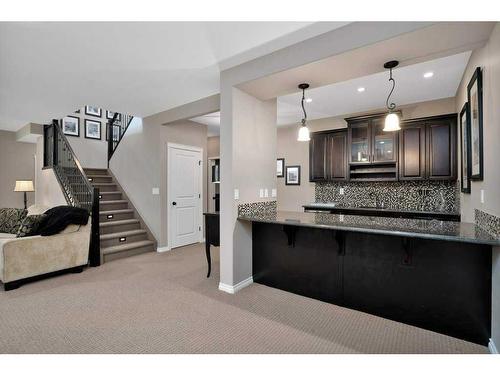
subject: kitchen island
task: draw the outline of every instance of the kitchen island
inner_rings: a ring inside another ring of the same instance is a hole
[[[239,220],[252,222],[253,258],[253,278],[255,282],[438,332],[484,345],[489,341],[491,328],[491,260],[492,246],[500,246],[500,241],[473,224],[459,222],[320,213],[308,213],[276,211],[240,215]]]

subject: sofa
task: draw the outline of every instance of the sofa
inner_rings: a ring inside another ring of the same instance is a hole
[[[33,236],[16,238],[16,234],[6,233],[0,233],[0,280],[3,284],[5,290],[14,289],[28,281],[64,271],[81,272],[88,262],[91,228],[91,217],[86,225],[69,225],[60,233],[50,236]],[[34,215],[43,213],[49,207],[31,206],[28,210],[28,215]]]

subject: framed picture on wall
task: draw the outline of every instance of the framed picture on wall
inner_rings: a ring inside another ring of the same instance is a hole
[[[300,185],[300,166],[287,166],[286,168],[285,185],[296,185],[296,186]]]
[[[280,178],[284,177],[285,161],[285,159],[283,158],[278,158],[277,161],[277,177]]]
[[[62,119],[62,129],[64,134],[70,136],[79,137],[80,135],[80,119],[77,117],[71,116],[67,116]]]
[[[471,172],[471,168],[470,155],[471,157],[470,146],[471,142],[470,135],[470,116],[469,107],[468,103],[465,103],[460,113],[460,134],[461,156],[461,191],[464,193],[470,194],[471,190],[471,183],[470,178]]]
[[[112,119],[114,116],[115,112],[110,111],[106,111],[106,118],[108,119]],[[118,112],[116,120],[119,121],[121,121],[121,114],[119,113]]]
[[[468,100],[470,124],[471,160],[471,172],[470,179],[475,180],[483,180],[483,118],[482,83],[482,75],[481,68],[477,67],[468,85]]]
[[[97,121],[89,120],[85,119],[85,138],[101,140],[101,122]]]
[[[88,115],[96,117],[101,117],[102,113],[100,108],[93,106],[85,106],[85,114]]]

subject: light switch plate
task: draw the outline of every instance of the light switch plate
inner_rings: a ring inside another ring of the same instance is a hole
[[[259,197],[262,198],[264,197],[264,189],[261,188],[259,192]]]
[[[344,189],[342,186],[340,189],[340,195],[344,195]]]
[[[269,190],[266,188],[264,191],[264,197],[267,197],[265,198],[269,197]]]
[[[155,195],[159,195],[160,193],[160,189],[157,187],[153,187],[152,190],[152,194]]]
[[[239,199],[239,189],[234,189],[234,199],[237,200]]]
[[[480,192],[480,201],[483,205],[484,203],[484,189],[481,189]]]
[[[273,191],[271,192],[272,196],[272,197],[276,197],[277,195],[277,191],[275,188],[271,190]]]

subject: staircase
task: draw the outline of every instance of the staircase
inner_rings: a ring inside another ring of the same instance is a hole
[[[99,189],[100,244],[101,252],[101,261],[106,262],[112,260],[152,251],[156,250],[156,243],[137,213],[114,178],[107,169],[94,169],[84,168],[85,173],[90,183],[95,187]]]

